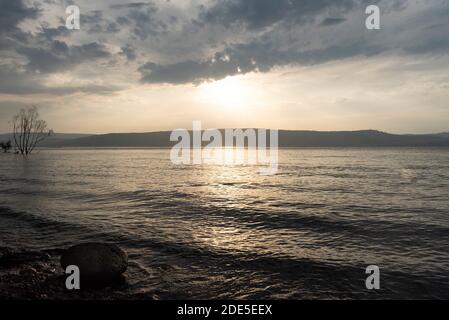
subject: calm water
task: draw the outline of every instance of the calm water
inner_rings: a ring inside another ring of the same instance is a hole
[[[127,275],[134,293],[156,292],[164,298],[449,298],[449,149],[305,149],[307,150],[280,150],[280,169],[276,176],[260,176],[256,166],[173,166],[169,160],[169,150],[43,150],[27,159],[9,155],[0,155],[0,245],[37,250],[65,247],[84,241],[109,241],[117,243],[129,253],[131,262]],[[373,263],[381,268],[381,291],[371,292],[365,289],[365,267]]]

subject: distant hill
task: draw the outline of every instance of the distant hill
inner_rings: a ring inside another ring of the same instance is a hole
[[[401,135],[391,134],[373,130],[324,132],[320,131],[297,131],[279,130],[279,147],[289,148],[312,147],[449,147],[449,133],[410,135]],[[170,142],[170,131],[163,132],[139,133],[116,133],[97,135],[56,135],[46,141],[40,146],[53,147],[133,147],[137,148],[142,147],[172,147],[176,142]]]
[[[447,138],[449,138],[449,133],[440,133],[437,135]]]
[[[50,147],[64,145],[65,140],[71,140],[92,136],[91,134],[82,134],[62,133],[55,133],[43,141],[41,142],[39,146],[44,147]],[[12,133],[9,133],[5,134],[0,134],[0,141],[6,141],[11,140],[13,143],[13,135]]]
[[[401,135],[391,134],[373,130],[366,130],[362,131],[345,131],[329,132],[307,131],[279,131],[279,145],[282,147],[412,147],[435,146],[449,146],[449,136],[440,134],[406,135]]]
[[[59,146],[64,147],[169,147],[174,144],[170,141],[170,136],[171,132],[166,131],[164,132],[140,133],[115,133],[83,137],[76,139],[66,140],[60,143]]]

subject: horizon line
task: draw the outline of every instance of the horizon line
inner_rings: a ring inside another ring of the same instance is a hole
[[[393,133],[376,129],[366,129],[344,130],[324,130],[302,129],[281,129],[250,127],[235,127],[231,128],[230,127],[226,128],[209,128],[203,129],[200,131],[211,130],[215,130],[238,129],[245,130],[249,129],[260,130],[275,130],[282,131],[311,132],[334,133],[351,132],[349,133],[360,132],[375,132],[393,135],[434,135],[449,134],[449,128],[447,131],[424,133]],[[195,131],[187,128],[176,128],[171,130],[164,130],[132,132],[133,131],[116,132],[94,133],[72,132],[60,132],[56,131],[52,134],[76,135],[97,136],[103,135],[122,134],[145,134],[158,133],[171,132],[176,130],[180,130]],[[1,135],[10,135],[14,133],[10,132],[4,132],[0,134]]]

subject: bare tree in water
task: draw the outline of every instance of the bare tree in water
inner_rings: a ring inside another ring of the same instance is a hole
[[[31,154],[40,141],[42,141],[49,136],[53,132],[47,128],[47,123],[43,120],[39,119],[39,114],[36,106],[33,106],[27,109],[21,109],[19,113],[13,117],[13,134],[15,147],[18,153],[25,155]]]

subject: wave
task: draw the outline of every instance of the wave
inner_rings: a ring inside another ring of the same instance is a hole
[[[14,210],[0,205],[0,218],[25,222],[36,229],[37,233],[52,230],[54,239],[50,234],[45,235],[53,240],[53,249],[66,247],[75,243],[91,241],[115,242],[127,249],[130,253],[130,259],[142,269],[151,270],[166,269],[173,278],[169,282],[170,290],[185,290],[185,284],[172,284],[176,277],[192,282],[195,275],[197,281],[211,281],[210,285],[209,298],[219,297],[238,298],[244,291],[246,297],[259,294],[266,298],[286,291],[290,292],[289,299],[315,295],[323,298],[333,294],[339,297],[355,298],[372,297],[363,288],[361,280],[365,272],[360,266],[341,263],[333,263],[309,258],[272,256],[256,252],[249,252],[204,246],[158,237],[151,238],[128,234],[113,230],[103,231],[98,227],[60,221],[27,212]],[[448,293],[442,289],[449,283],[449,279],[438,274],[413,274],[382,268],[382,279],[389,279],[389,283],[397,286],[393,289],[385,289],[380,297],[402,297],[412,294],[416,296],[419,291],[407,292],[412,286],[417,288],[424,285],[434,290],[419,293],[418,297],[447,297]],[[296,223],[309,226],[321,225],[321,228],[332,228],[329,220],[315,217],[301,218],[295,217]],[[225,286],[222,282],[215,284],[217,277],[227,277],[231,275],[238,281],[252,281],[253,287],[248,290],[239,290],[234,280]],[[133,280],[141,285],[151,273],[146,272],[130,275],[137,278]],[[244,216],[249,213],[226,210],[223,214],[231,214]],[[193,291],[191,297],[202,297],[206,292],[197,293]],[[21,238],[26,242],[34,240]],[[271,220],[275,225],[277,220]],[[3,229],[8,224],[2,224]],[[201,277],[195,274],[201,272]],[[344,228],[340,221],[340,228]],[[64,241],[59,240],[66,237]]]

